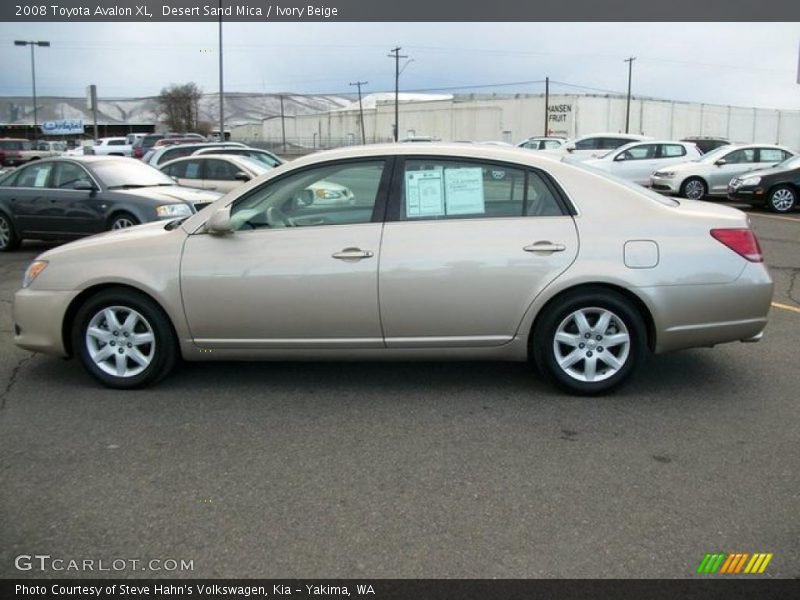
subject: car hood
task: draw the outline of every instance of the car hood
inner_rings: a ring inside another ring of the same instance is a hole
[[[745,177],[751,177],[755,176],[764,177],[774,175],[781,175],[795,169],[786,169],[776,168],[771,168],[763,169],[752,171],[747,172]],[[745,175],[742,175],[743,178]]]
[[[74,252],[92,248],[96,250],[108,246],[127,242],[144,243],[142,240],[173,234],[181,230],[180,226],[171,230],[165,229],[170,220],[156,221],[123,229],[113,230],[87,237],[67,243],[47,251],[37,258],[43,259],[58,258],[64,256],[68,256]],[[102,256],[102,252],[98,252],[97,256]]]
[[[216,192],[191,188],[176,185],[174,186],[158,186],[121,190],[125,193],[168,203],[183,202],[191,204],[207,204],[213,202],[223,195]]]

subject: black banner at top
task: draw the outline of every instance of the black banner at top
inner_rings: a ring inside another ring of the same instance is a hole
[[[0,4],[0,21],[11,22],[198,22],[219,20],[245,22],[572,22],[635,22],[639,21],[688,22],[783,22],[800,21],[800,3],[795,0],[761,0],[757,2],[736,2],[732,0],[671,0],[667,2],[633,2],[629,0],[571,0],[565,3],[548,0],[438,0],[408,0],[387,2],[378,0],[60,0],[59,0],[4,0]]]

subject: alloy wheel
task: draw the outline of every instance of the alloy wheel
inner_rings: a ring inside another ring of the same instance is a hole
[[[786,212],[792,209],[796,202],[795,196],[792,190],[784,187],[776,190],[772,195],[770,199],[771,205],[776,212]]]
[[[99,369],[110,375],[125,378],[136,376],[144,371],[153,361],[156,350],[155,334],[151,324],[138,312],[126,306],[109,306],[98,311],[89,322],[85,335],[85,343],[89,356]]]

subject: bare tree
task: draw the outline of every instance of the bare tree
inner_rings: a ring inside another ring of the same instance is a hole
[[[198,108],[198,103],[202,93],[200,89],[193,81],[182,85],[174,84],[162,89],[156,100],[159,111],[162,116],[162,120],[170,130],[183,132],[195,130],[199,121]]]

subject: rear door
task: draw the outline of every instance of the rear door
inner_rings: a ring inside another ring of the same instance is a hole
[[[203,177],[203,167],[204,161],[200,159],[195,160],[183,160],[166,166],[161,169],[164,173],[176,180],[179,185],[192,188],[203,189],[204,184]]]
[[[379,279],[380,312],[387,347],[473,347],[502,345],[512,340],[528,306],[543,289],[572,263],[579,249],[575,225],[558,189],[544,172],[501,163],[424,156],[398,160],[388,218],[383,233]]]
[[[63,231],[64,224],[65,204],[59,194],[49,188],[50,177],[53,170],[53,163],[48,161],[36,162],[21,168],[19,174],[14,178],[13,187],[9,189],[9,196],[10,210],[15,214],[19,231],[27,233],[51,233]]]
[[[203,189],[226,193],[234,189],[242,184],[242,180],[236,179],[236,174],[242,170],[232,163],[225,160],[208,158],[204,160],[204,170]]]
[[[757,168],[762,169],[770,168],[787,159],[792,155],[778,148],[758,148],[758,155],[757,159],[758,161]]]

